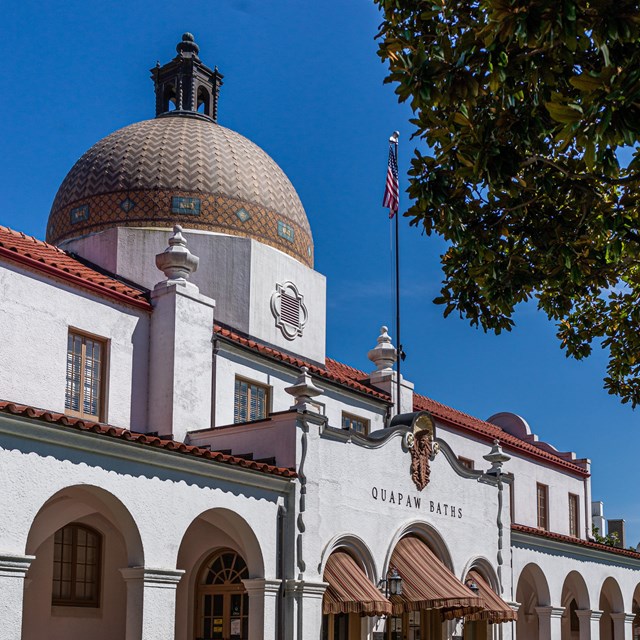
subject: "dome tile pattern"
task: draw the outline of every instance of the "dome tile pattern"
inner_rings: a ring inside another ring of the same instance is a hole
[[[181,116],[166,116],[133,124],[111,134],[90,148],[73,167],[61,185],[52,206],[47,233],[47,240],[54,243],[116,226],[146,226],[169,227],[176,223],[193,228],[249,237],[274,246],[312,267],[313,249],[311,232],[307,218],[296,191],[282,170],[262,149],[239,134],[204,119]],[[283,225],[293,230],[291,236],[283,237]],[[251,216],[235,215],[241,207]]]

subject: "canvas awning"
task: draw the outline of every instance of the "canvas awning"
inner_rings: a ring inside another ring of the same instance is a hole
[[[470,621],[483,620],[487,620],[492,623],[499,623],[516,620],[517,614],[499,595],[495,593],[491,587],[478,572],[473,570],[468,573],[468,578],[472,579],[477,585],[479,589],[478,594],[483,602],[484,610],[466,616],[466,620]]]
[[[402,596],[391,596],[394,614],[425,609],[441,609],[442,618],[449,619],[466,615],[482,609],[482,601],[451,572],[420,539],[410,536],[401,539],[396,546],[391,558],[390,567],[397,569],[402,579]]]
[[[324,573],[324,580],[330,584],[323,597],[323,614],[355,613],[365,616],[375,616],[390,615],[392,611],[391,602],[381,594],[357,563],[347,552],[339,550],[332,553],[327,562]]]

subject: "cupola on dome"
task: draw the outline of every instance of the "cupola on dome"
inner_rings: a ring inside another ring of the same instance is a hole
[[[178,224],[186,228],[252,238],[281,250],[309,266],[313,267],[313,242],[307,217],[296,191],[283,171],[262,149],[239,134],[217,124],[218,95],[223,75],[203,65],[198,56],[199,49],[191,34],[185,34],[177,47],[178,55],[163,67],[157,65],[152,71],[156,94],[156,118],[124,127],[95,144],[77,161],[60,186],[50,213],[46,240],[55,244],[114,227],[157,227],[169,229]]]

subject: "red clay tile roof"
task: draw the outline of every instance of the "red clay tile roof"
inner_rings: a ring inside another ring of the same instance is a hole
[[[76,286],[116,301],[148,310],[152,308],[146,297],[147,292],[141,288],[136,288],[85,264],[67,253],[50,244],[0,225],[0,257],[57,278]]]
[[[414,411],[422,410],[427,411],[440,420],[490,442],[497,438],[505,449],[543,460],[555,466],[559,466],[572,473],[585,477],[591,475],[584,468],[561,457],[538,447],[506,432],[499,427],[442,404],[425,396],[414,394]]]
[[[179,453],[236,466],[255,471],[287,478],[293,478],[297,476],[294,470],[245,459],[200,447],[187,445],[181,442],[144,434],[138,433],[104,424],[71,417],[63,414],[5,401],[0,401],[0,412],[38,420],[45,423],[55,424],[122,440]]]
[[[511,530],[517,532],[528,534],[539,537],[550,539],[575,545],[626,556],[640,560],[640,553],[629,549],[619,548],[591,541],[581,539],[532,527],[515,523],[512,523]]]
[[[390,403],[389,395],[372,387],[367,384],[367,374],[331,359],[327,357],[325,368],[313,364],[242,335],[228,328],[215,324],[214,329],[218,335],[244,347],[248,348],[268,357],[278,360],[298,368],[306,366],[310,373],[357,391]]]
[[[490,442],[497,438],[505,448],[546,462],[582,477],[591,475],[583,467],[514,436],[506,432],[499,427],[442,404],[422,395],[414,394],[414,411],[426,410],[439,420]],[[359,370],[329,358],[326,359],[326,368],[322,368],[263,344],[253,339],[239,334],[231,329],[215,324],[215,331],[224,338],[272,358],[277,359],[297,367],[307,366],[311,373],[361,392],[389,402],[391,397],[369,386],[367,374]]]

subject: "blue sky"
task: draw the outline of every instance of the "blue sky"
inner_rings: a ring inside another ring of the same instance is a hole
[[[368,371],[372,368],[365,355],[374,344],[381,324],[393,324],[389,222],[381,201],[386,170],[387,138],[395,128],[401,132],[399,155],[402,189],[406,187],[405,175],[416,142],[410,140],[409,107],[397,104],[391,85],[383,85],[385,71],[376,54],[375,35],[381,16],[369,0],[325,0],[321,2],[238,0],[175,2],[70,1],[58,2],[28,0],[4,5],[0,42],[4,96],[0,104],[0,136],[5,155],[0,180],[3,196],[0,223],[43,239],[48,212],[59,184],[79,156],[100,138],[125,125],[154,116],[154,96],[149,71],[156,61],[167,62],[184,30],[195,34],[204,62],[218,66],[225,77],[220,100],[219,122],[243,134],[264,148],[289,175],[307,211],[314,235],[317,269],[328,278],[328,355]],[[408,356],[403,371],[421,393],[484,419],[502,410],[521,414],[543,441],[593,460],[593,498],[605,501],[605,517],[627,519],[628,545],[640,542],[640,498],[637,489],[638,415],[601,389],[607,359],[599,351],[582,363],[566,359],[554,335],[554,327],[529,304],[518,311],[514,332],[496,337],[472,328],[456,317],[442,318],[440,309],[430,302],[439,292],[441,240],[424,236],[401,220],[403,341]]]

